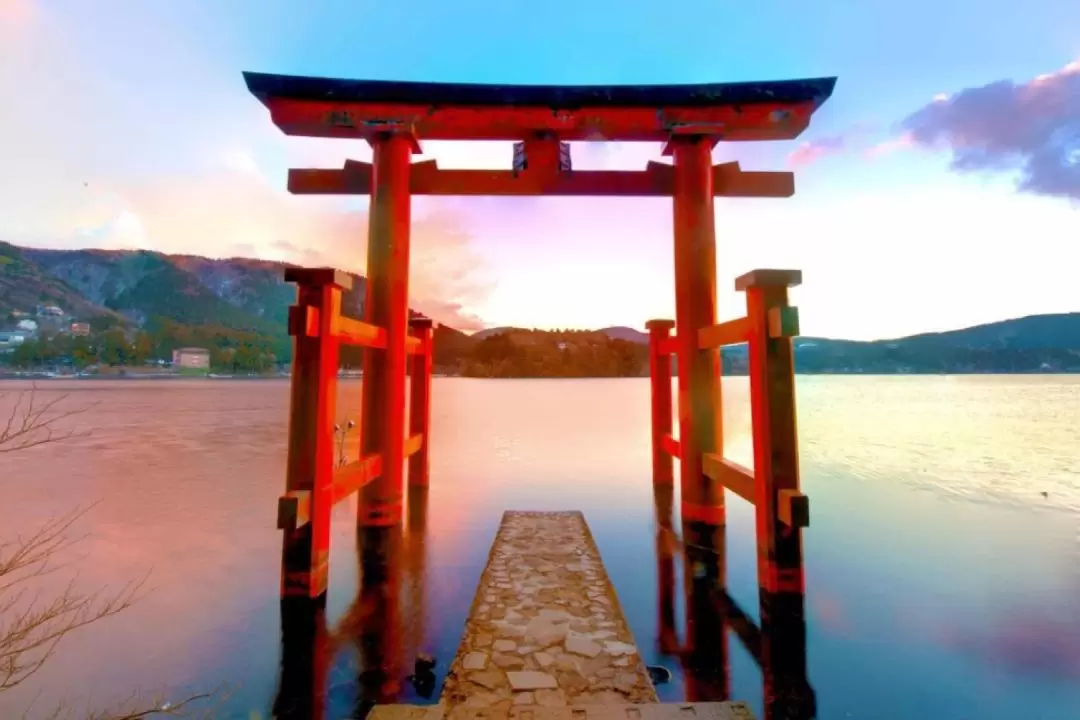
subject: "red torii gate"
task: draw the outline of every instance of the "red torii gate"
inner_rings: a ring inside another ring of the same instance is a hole
[[[247,88],[269,109],[273,122],[288,135],[366,140],[373,147],[373,163],[346,161],[342,169],[302,169],[289,171],[288,188],[295,194],[371,194],[364,323],[340,316],[340,297],[350,278],[331,269],[293,269],[286,278],[299,285],[298,302],[290,312],[290,331],[296,336],[287,492],[279,507],[279,526],[285,529],[281,594],[317,598],[326,593],[330,505],[357,490],[362,492],[358,522],[362,528],[402,523],[403,465],[410,455],[410,485],[426,486],[431,337],[429,324],[410,337],[408,306],[410,203],[411,195],[598,196],[668,196],[673,198],[677,320],[650,322],[653,387],[654,484],[672,483],[671,457],[680,457],[681,514],[688,533],[704,541],[724,524],[724,486],[757,505],[759,570],[763,588],[802,593],[800,528],[807,523],[806,499],[798,492],[790,338],[798,332],[796,310],[787,306],[787,287],[801,281],[798,271],[753,271],[736,282],[748,294],[748,316],[717,325],[714,197],[788,197],[795,192],[791,172],[745,172],[734,162],[713,166],[710,153],[718,141],[788,140],[797,137],[832,91],[836,78],[750,83],[649,86],[515,86],[367,81],[245,73]],[[719,346],[750,341],[751,391],[756,467],[753,473],[722,458]],[[361,420],[361,459],[341,469],[334,469],[333,432],[338,345],[341,341],[366,347]],[[649,163],[644,171],[573,171],[567,141],[660,141],[673,164]],[[411,164],[422,140],[515,140],[513,170],[442,170],[434,160]],[[679,441],[672,439],[669,361],[678,356]],[[410,352],[415,358],[409,428],[405,424],[406,370]]]

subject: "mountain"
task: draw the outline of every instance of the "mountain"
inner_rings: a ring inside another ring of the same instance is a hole
[[[13,310],[34,315],[39,306],[55,305],[65,312],[62,318],[38,318],[47,336],[75,321],[88,321],[97,335],[113,327],[137,345],[139,332],[149,336],[139,353],[132,351],[128,357],[169,359],[174,348],[190,345],[211,348],[212,362],[234,362],[234,350],[242,347],[248,358],[262,355],[264,359],[250,363],[287,362],[291,356],[291,342],[287,332],[287,308],[295,301],[296,287],[283,279],[287,264],[246,258],[211,259],[188,255],[169,255],[152,251],[60,250],[24,248],[0,242],[0,331],[14,325]],[[463,333],[442,325],[436,327],[436,364],[453,366],[472,341]],[[367,279],[354,275],[353,287],[343,294],[342,305],[345,315],[363,318]],[[49,347],[27,348],[20,361],[47,363],[69,354],[70,349],[61,341]],[[359,348],[342,348],[342,362],[347,366],[359,366],[362,354]],[[111,353],[110,363],[123,355]]]
[[[501,326],[499,327],[489,328],[472,333],[469,337],[475,340],[480,340],[502,334],[512,333],[513,332],[523,330],[519,328],[505,326]]]
[[[930,333],[876,341],[856,341],[809,337],[797,338],[794,343],[796,366],[800,373],[991,373],[1080,372],[1080,312],[1028,316],[949,331]],[[733,349],[729,356],[736,367],[745,367],[745,346]]]
[[[32,314],[39,305],[58,305],[81,319],[105,318],[112,322],[120,321],[119,313],[92,301],[60,277],[53,275],[34,261],[32,257],[28,257],[25,250],[11,244],[0,242],[0,317],[6,317],[12,310],[20,310]]]
[[[216,324],[230,329],[268,333],[281,332],[286,324],[287,308],[295,296],[295,289],[282,281],[285,264],[245,259],[212,260],[188,256],[174,256],[147,251],[59,250],[22,249],[23,255],[52,277],[75,289],[89,302],[123,316],[133,325],[142,326],[155,316],[186,324]],[[74,316],[74,309],[63,308]]]
[[[647,344],[650,336],[646,333],[629,327],[619,326],[602,328],[598,331],[613,339],[626,340],[624,341]]]
[[[989,373],[1080,372],[1080,312],[1029,316],[949,331],[930,333],[876,341],[858,341],[813,337],[800,337],[793,342],[798,373]],[[746,369],[746,345],[725,348],[723,354],[726,373],[743,373]],[[624,327],[613,327],[599,331],[610,337],[647,345],[648,334]]]
[[[286,328],[287,308],[295,298],[295,288],[282,279],[287,264],[242,258],[220,260],[143,251],[67,250],[30,249],[0,242],[0,324],[16,309],[31,314],[42,305],[57,305],[67,313],[61,321],[89,321],[97,333],[116,325],[131,342],[140,331],[154,336],[150,357],[165,357],[177,345],[192,344],[219,349],[221,358],[232,358],[234,349],[286,363],[292,351]],[[1023,317],[956,330],[868,342],[809,337],[795,339],[796,369],[801,373],[911,373],[1080,372],[1080,312]],[[530,367],[532,372],[581,372],[587,375],[606,372],[635,373],[644,356],[630,346],[644,350],[649,335],[630,327],[608,327],[594,331],[544,331],[507,327],[489,328],[471,336],[441,325],[436,328],[436,364],[450,372],[467,366],[492,368]],[[343,310],[352,317],[362,317],[366,280],[359,276],[343,299]],[[724,348],[725,372],[746,372],[746,345]],[[347,365],[359,364],[360,353],[348,351],[341,356]]]

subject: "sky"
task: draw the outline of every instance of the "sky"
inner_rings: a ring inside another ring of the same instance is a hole
[[[420,81],[587,84],[716,82],[837,76],[836,90],[801,137],[792,142],[719,144],[714,161],[738,160],[746,170],[795,170],[796,196],[786,199],[717,199],[716,215],[720,318],[742,315],[744,299],[733,290],[733,278],[756,267],[801,268],[805,284],[794,291],[804,335],[873,339],[961,327],[1034,313],[1080,311],[1074,268],[1080,264],[1080,4],[1072,0],[911,0],[907,2],[685,0],[676,12],[646,0],[550,0],[542,6],[498,0],[414,0],[410,2],[249,0],[0,0],[0,240],[40,248],[140,248],[213,257],[248,256],[364,272],[367,198],[292,197],[284,189],[289,167],[340,167],[344,159],[371,159],[364,142],[286,138],[244,86],[241,71]],[[415,198],[411,305],[443,322],[468,330],[505,325],[547,328],[631,325],[674,314],[671,200],[663,199]],[[574,168],[640,169],[661,156],[658,144],[574,145]],[[444,167],[510,167],[509,143],[423,143],[424,154]]]

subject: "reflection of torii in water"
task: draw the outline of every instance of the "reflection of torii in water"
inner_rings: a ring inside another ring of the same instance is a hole
[[[743,643],[761,669],[763,675],[765,718],[783,718],[787,720],[808,720],[816,717],[816,699],[807,677],[804,596],[800,593],[771,593],[759,587],[761,623],[760,627],[735,603],[726,590],[724,560],[726,548],[723,527],[713,529],[714,535],[703,542],[681,541],[673,527],[673,485],[654,486],[658,591],[658,626],[660,652],[678,657],[684,671],[686,700],[692,702],[729,700],[731,695],[727,628],[731,629]],[[686,641],[680,644],[676,627],[675,582],[675,555],[683,552],[686,623]],[[684,537],[691,537],[689,529],[684,522]]]
[[[427,487],[410,487],[406,533],[397,527],[364,528],[358,535],[359,589],[356,597],[334,629],[328,629],[322,604],[282,601],[282,664],[278,695],[274,709],[275,716],[282,718],[322,718],[326,708],[325,693],[329,666],[340,649],[348,643],[357,647],[360,661],[358,711],[361,718],[376,704],[391,703],[400,700],[408,659],[417,657],[424,645],[426,601],[425,592],[427,501]],[[429,672],[412,679],[416,694],[428,698],[434,690],[434,676]]]

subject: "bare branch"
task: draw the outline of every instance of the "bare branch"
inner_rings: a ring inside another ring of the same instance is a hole
[[[65,566],[62,556],[82,539],[68,536],[72,526],[91,509],[93,504],[52,519],[27,537],[18,536],[12,541],[0,542],[0,694],[22,684],[40,670],[54,654],[60,642],[69,634],[127,609],[139,598],[147,578],[127,585],[111,596],[100,592],[85,593],[76,590],[73,580],[63,591],[48,598],[29,592],[31,583]],[[60,431],[57,426],[64,420],[87,411],[97,403],[66,409],[61,406],[69,395],[65,394],[40,403],[34,385],[31,390],[18,393],[10,414],[0,429],[0,455],[77,437],[87,436],[90,432]],[[192,705],[214,694],[197,694],[178,702],[155,701],[148,703],[128,702],[128,710],[83,713],[85,720],[138,720],[155,717],[191,717]],[[61,703],[49,717],[54,719],[70,716]],[[0,406],[10,394],[0,393]]]
[[[84,413],[98,404],[92,403],[80,407],[64,409],[59,407],[70,396],[66,393],[43,403],[37,402],[37,387],[35,383],[29,391],[23,391],[17,394],[11,411],[0,433],[0,454],[22,450],[41,445],[90,435],[89,431],[75,431],[57,432],[56,425],[66,419]],[[6,398],[10,393],[0,394],[0,400]]]

